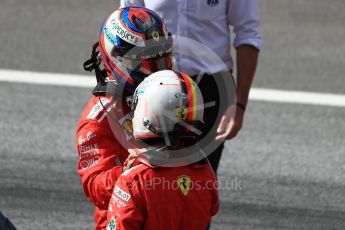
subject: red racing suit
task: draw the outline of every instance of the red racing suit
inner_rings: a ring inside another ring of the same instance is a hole
[[[87,197],[96,207],[95,214],[94,214],[96,225],[95,229],[106,229],[106,216],[108,205],[114,186],[116,180],[122,172],[122,165],[128,156],[127,152],[120,143],[132,141],[131,132],[131,118],[128,107],[118,100],[112,97],[106,96],[97,97],[93,96],[89,101],[81,115],[76,132],[76,137],[77,149],[79,158],[78,163],[78,173],[81,179],[84,192]],[[122,107],[128,110],[123,112]]]
[[[212,216],[218,212],[219,207],[218,194],[216,186],[216,180],[211,168],[208,164],[196,164],[180,167],[153,167],[147,164],[140,164],[124,172],[117,180],[109,205],[107,223],[108,221],[107,230],[137,230],[141,229],[146,230],[158,229],[171,230],[202,230],[207,228]]]

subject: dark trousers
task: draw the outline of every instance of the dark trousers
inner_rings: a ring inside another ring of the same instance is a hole
[[[205,74],[201,76],[191,76],[193,80],[197,83],[203,96],[204,104],[215,102],[215,105],[210,107],[205,108],[204,113],[204,121],[205,123],[202,129],[203,133],[200,138],[207,136],[208,141],[215,141],[214,139],[217,133],[216,131],[220,122],[221,118],[229,104],[234,100],[235,92],[235,85],[232,76],[231,72],[220,72],[211,75],[209,74]],[[224,142],[220,142],[222,143],[217,143],[218,147],[214,149],[211,153],[207,153],[208,155],[208,159],[212,167],[215,174],[216,174],[224,147]]]
[[[0,211],[0,230],[16,230],[16,229],[9,219],[7,217],[3,216],[3,215]]]

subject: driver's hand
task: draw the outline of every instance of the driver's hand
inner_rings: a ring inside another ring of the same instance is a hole
[[[127,150],[129,154],[129,155],[123,165],[123,171],[125,171],[131,168],[134,162],[137,158],[138,155],[143,152],[147,151],[147,149],[145,148],[140,148],[142,149],[136,148],[132,149],[129,149]]]

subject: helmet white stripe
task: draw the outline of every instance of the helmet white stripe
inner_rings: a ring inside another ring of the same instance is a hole
[[[131,32],[127,29],[120,23],[118,19],[119,15],[119,11],[115,11],[109,18],[108,22],[107,20],[107,25],[110,30],[111,33],[116,35],[127,42],[136,46],[143,47],[145,47],[145,43],[143,37],[142,37]]]

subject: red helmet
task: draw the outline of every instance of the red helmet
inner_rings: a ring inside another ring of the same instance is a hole
[[[161,18],[155,13],[147,8],[139,7],[125,7],[117,10],[110,14],[101,27],[99,43],[100,47],[100,53],[103,64],[108,73],[108,76],[122,85],[130,92],[134,92],[136,87],[147,75],[160,70],[172,69],[172,37],[167,31]]]

